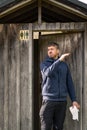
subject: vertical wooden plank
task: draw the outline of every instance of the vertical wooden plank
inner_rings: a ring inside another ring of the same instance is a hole
[[[13,34],[11,37],[7,37],[4,41],[4,85],[5,83],[4,88],[4,129],[2,130],[13,130],[17,129],[15,130],[20,130],[20,60],[19,49],[19,45],[20,45],[18,40],[17,39],[16,33],[15,32],[13,37]],[[11,30],[9,29],[11,29],[9,25],[9,23],[7,26],[9,30],[10,33]],[[14,26],[16,26],[15,24]]]
[[[29,76],[28,71],[29,62],[27,61],[29,61],[28,56],[28,51],[29,41],[24,40],[26,41],[21,41],[20,46],[20,111],[21,109],[20,115],[21,123],[20,121],[21,126],[20,129],[23,130],[29,130],[29,121],[30,123],[29,117],[30,115],[28,113],[29,109],[29,105],[30,105],[28,102],[29,98],[28,100],[28,84],[29,86],[28,82],[29,78],[28,80]],[[28,26],[27,24],[26,26]]]
[[[83,79],[84,77],[83,91],[83,130],[87,130],[87,23],[85,23],[85,27],[84,38],[84,69],[83,74],[84,72],[84,76]]]
[[[4,69],[3,64],[4,66],[3,57],[3,51],[4,45],[2,42],[0,45],[0,130],[3,130],[3,127],[4,123],[3,125],[4,121]]]
[[[27,29],[25,28],[29,29],[29,40],[27,40],[21,41],[21,48],[20,52],[21,56],[20,55],[21,59],[21,63],[20,67],[21,77],[20,76],[21,82],[21,100],[20,98],[21,102],[21,128],[19,129],[24,130],[33,130],[33,54],[32,56],[33,52],[33,42],[32,38],[33,40],[32,28],[32,24],[27,25],[29,24],[26,25],[26,26],[21,29]]]
[[[15,112],[16,116],[16,120],[15,118],[16,122],[16,130],[20,130],[20,44],[19,40],[16,39],[15,46],[15,52],[16,62],[15,60],[16,64],[16,87],[15,85],[16,88],[15,95],[16,109],[16,114]]]
[[[34,66],[33,61],[33,35],[32,28],[32,24],[29,24],[29,49],[28,47],[29,51],[28,55],[29,61],[29,69],[28,67],[29,70],[28,75],[29,73],[29,77],[28,82],[29,80],[28,85],[28,93],[29,103],[28,101],[29,105],[29,122],[30,120],[29,125],[29,129],[32,130],[33,130],[33,126],[34,128],[33,123],[33,117],[34,119],[33,114],[33,105],[34,107],[33,102],[33,79],[34,77],[33,76],[34,72],[33,67],[34,69],[33,64]]]
[[[80,129],[79,126],[77,127],[81,130],[82,130],[82,127],[83,123],[82,125],[83,113],[83,64],[84,66],[83,62],[85,61],[83,59],[84,55],[83,57],[84,52],[83,47],[84,49],[84,42],[83,44],[84,40],[83,33],[78,33],[78,41],[77,54],[76,58],[77,60],[77,64],[76,62],[77,66],[77,74],[78,72],[77,79],[77,85],[76,83],[77,88],[76,91],[77,95],[77,99],[80,104],[81,108],[80,107],[79,118]],[[81,64],[78,64],[79,63]]]
[[[8,41],[6,38],[4,45],[4,130],[8,130],[8,101],[9,103],[8,98]]]
[[[8,99],[9,101],[9,125],[8,129],[11,130],[15,130],[16,128],[16,104],[15,100],[16,96],[15,91],[16,93],[16,69],[15,54],[15,43],[12,38],[13,37],[9,38],[9,42],[8,47],[9,47],[8,51],[8,55],[9,65],[8,64],[9,68],[8,66],[8,72],[9,86],[9,93],[8,91],[9,95]]]
[[[8,71],[7,70],[8,74],[7,77],[8,75],[8,130],[16,130],[14,129],[19,130],[20,128],[20,89],[19,91],[20,87],[20,63],[19,48],[19,42],[17,38],[17,33],[19,32],[11,34],[10,34],[12,30],[13,33],[14,31],[14,29],[16,30],[15,31],[18,31],[16,28],[17,27],[16,23],[14,26],[15,28],[11,28],[13,27],[10,25],[9,27],[9,23],[7,26],[9,31],[9,35],[10,35],[12,35],[7,37],[8,41],[8,47],[7,52],[8,50],[7,54],[8,52],[8,60],[7,58],[8,62],[6,63],[8,63],[7,67]]]

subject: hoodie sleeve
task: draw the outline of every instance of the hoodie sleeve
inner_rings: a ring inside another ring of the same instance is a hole
[[[57,60],[53,63],[53,64],[48,67],[45,62],[40,64],[40,67],[42,75],[48,76],[52,75],[53,72],[56,71],[56,70],[58,66],[61,61],[59,59]]]
[[[73,82],[69,68],[68,67],[67,80],[67,84],[68,92],[72,102],[75,101],[76,101],[76,97],[75,90]]]

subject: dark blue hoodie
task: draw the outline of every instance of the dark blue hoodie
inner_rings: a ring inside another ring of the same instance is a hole
[[[43,100],[61,101],[66,101],[67,99],[67,95],[68,93],[72,101],[76,101],[75,91],[72,79],[68,66],[65,62],[61,61],[58,59],[56,60],[52,58],[47,57],[40,65],[41,72],[42,76],[42,92]]]

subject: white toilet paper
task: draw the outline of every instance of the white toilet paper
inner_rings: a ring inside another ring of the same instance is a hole
[[[79,121],[78,115],[79,109],[78,110],[76,106],[72,106],[70,107],[69,108],[69,109],[72,115],[72,119],[75,120]]]

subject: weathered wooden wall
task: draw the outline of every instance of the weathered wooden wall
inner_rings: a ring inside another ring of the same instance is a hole
[[[76,24],[72,23],[68,24],[67,23],[63,24],[57,23],[49,24],[45,23],[40,25],[35,24],[31,25],[32,24],[26,24],[18,25],[18,24],[15,26],[11,24],[2,26],[2,29],[0,26],[0,130],[33,130],[33,124],[36,120],[35,124],[37,123],[37,119],[32,119],[34,118],[33,114],[34,104],[33,100],[34,96],[35,89],[33,93],[33,81],[34,83],[33,77],[34,73],[33,72],[34,67],[33,60],[33,41],[32,30],[40,32],[47,29],[49,31],[56,30],[56,31],[60,30],[65,31],[78,31],[78,33],[73,33],[61,34],[45,36],[41,36],[39,41],[40,45],[40,56],[41,60],[45,57],[46,53],[46,45],[48,41],[54,41],[60,43],[61,51],[62,49],[61,53],[69,51],[73,52],[72,53],[68,61],[67,61],[70,67],[75,86],[78,101],[79,101],[81,106],[80,113],[80,120],[81,121],[77,122],[72,121],[68,108],[71,105],[70,100],[68,100],[69,102],[67,108],[67,113],[66,120],[64,126],[65,130],[72,128],[72,129],[77,130],[87,130],[87,119],[86,115],[87,111],[86,112],[87,106],[86,100],[87,98],[87,78],[86,80],[87,74],[87,62],[86,64],[87,58],[87,52],[86,54],[87,46],[87,25],[85,29],[84,38],[83,36],[83,32],[84,24],[79,25],[81,24],[76,23]],[[29,40],[25,41],[20,41],[19,38],[19,30],[21,29],[28,29],[29,31]],[[38,96],[39,99],[40,94],[36,94],[36,98]],[[35,108],[38,112],[39,105],[38,108]],[[37,57],[34,59],[37,60]],[[37,89],[41,89],[39,88],[37,87]],[[37,117],[39,116],[34,115]],[[39,56],[39,51],[38,54]],[[39,57],[38,60],[39,62]]]
[[[19,38],[19,30],[23,28],[21,27],[23,26],[14,25],[16,26],[10,27],[13,25],[4,25],[3,30],[0,35],[1,36],[0,43],[0,130],[27,130],[32,129],[32,87],[32,63],[32,27],[31,25],[27,25],[27,29],[31,30],[30,31],[30,39],[27,41],[20,41]],[[24,28],[26,28],[26,24],[25,26]],[[13,35],[12,33],[13,31]]]
[[[68,99],[68,103],[67,108],[66,118],[64,126],[64,130],[69,130],[70,128],[76,130],[82,130],[82,87],[83,81],[82,77],[83,75],[82,71],[83,63],[83,34],[81,33],[66,33],[68,34],[63,34],[49,35],[45,35],[40,37],[40,60],[42,61],[47,54],[46,51],[47,53],[47,46],[48,42],[53,41],[59,43],[60,47],[61,53],[70,52],[71,54],[71,55],[67,61],[69,65],[73,79],[75,87],[77,98],[77,99],[81,106],[81,108],[79,116],[79,122],[73,121],[71,115],[69,111],[69,107],[72,105],[70,101],[70,99]]]

